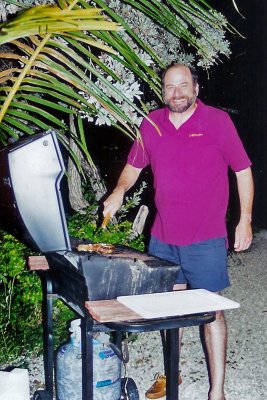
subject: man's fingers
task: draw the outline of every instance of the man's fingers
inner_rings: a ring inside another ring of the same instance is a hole
[[[238,235],[236,235],[234,247],[236,251],[241,251],[246,250],[250,247],[252,240],[250,237],[241,237]]]
[[[123,200],[123,196],[120,195],[116,193],[112,193],[103,203],[104,207],[103,214],[105,218],[109,213],[111,218],[112,217],[113,217],[117,211],[118,211],[122,204]]]

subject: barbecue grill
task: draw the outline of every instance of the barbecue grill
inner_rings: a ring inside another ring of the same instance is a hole
[[[86,302],[115,299],[119,296],[143,294],[171,291],[180,266],[121,245],[115,245],[111,253],[93,251],[87,252],[78,250],[79,245],[88,243],[81,239],[70,238],[68,233],[61,189],[61,182],[65,172],[64,164],[56,132],[51,130],[20,140],[0,151],[0,224],[4,229],[35,250],[45,255],[49,269],[44,271],[39,271],[43,286],[44,365],[45,369],[46,390],[36,392],[34,399],[53,400],[53,340],[52,321],[53,299],[56,295],[61,299],[82,318],[83,399],[92,399],[92,330],[138,331],[164,329],[169,329],[172,346],[167,352],[170,360],[169,365],[177,363],[177,357],[173,363],[172,356],[179,326],[197,325],[211,320],[213,315],[197,316],[189,321],[182,321],[172,318],[161,321],[144,321],[137,324],[128,322],[100,324],[93,319],[86,306]],[[169,392],[172,400],[178,399],[175,385]],[[167,384],[171,386],[170,380],[167,376]],[[120,347],[120,338],[116,342]],[[178,375],[175,370],[172,376]],[[134,400],[139,397],[129,397]]]
[[[121,295],[152,293],[171,290],[174,282],[178,267],[172,263],[153,257],[123,246],[115,246],[112,253],[104,253],[77,251],[78,246],[86,241],[69,238],[60,186],[65,171],[64,164],[55,132],[48,132],[22,140],[0,152],[0,215],[1,225],[15,236],[38,251],[47,255],[53,277],[53,283],[58,293],[68,301],[76,301],[81,307],[85,300],[94,300],[111,299]]]

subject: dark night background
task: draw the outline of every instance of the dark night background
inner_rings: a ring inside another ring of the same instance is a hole
[[[255,184],[254,219],[254,225],[260,228],[267,228],[267,112],[266,108],[267,96],[267,59],[266,55],[267,43],[267,0],[236,1],[240,11],[246,18],[245,20],[241,18],[234,8],[231,0],[224,0],[217,7],[221,9],[231,23],[244,35],[247,39],[229,37],[231,43],[232,55],[230,60],[223,60],[223,66],[212,68],[212,73],[209,81],[205,80],[203,90],[206,102],[230,109],[236,110],[236,113],[230,114],[235,123],[247,151],[253,163],[253,172]],[[216,7],[217,0],[211,3]],[[232,189],[232,201],[235,196]]]
[[[232,52],[230,59],[223,57],[222,62],[210,69],[208,77],[206,72],[200,74],[200,98],[210,105],[221,107],[229,112],[237,128],[246,149],[253,163],[253,172],[255,184],[254,219],[254,227],[267,229],[267,112],[265,104],[267,100],[267,59],[265,55],[267,43],[267,0],[242,0],[236,2],[240,11],[245,16],[245,20],[237,13],[231,0],[218,1],[210,0],[210,4],[225,15],[231,24],[241,32],[245,39],[237,35],[228,35]],[[105,176],[108,189],[112,189],[125,162],[131,143],[119,133],[115,133],[112,129],[105,128],[104,137],[100,134],[94,136],[93,147],[95,151],[96,162]],[[237,194],[234,175],[230,175],[231,188],[230,205],[231,224],[234,226],[238,216],[237,201]],[[145,202],[151,206],[152,194],[147,191]],[[107,135],[110,135],[112,144],[107,144]]]

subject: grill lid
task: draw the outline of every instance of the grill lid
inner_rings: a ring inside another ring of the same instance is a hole
[[[71,250],[64,210],[60,189],[60,183],[65,171],[64,164],[55,132],[51,130],[18,141],[14,144],[0,151],[0,224],[2,228],[13,235],[26,244],[43,253],[59,251]]]

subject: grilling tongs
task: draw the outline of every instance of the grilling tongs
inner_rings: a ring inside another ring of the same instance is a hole
[[[107,213],[103,220],[102,225],[101,223],[101,227],[104,231],[105,230],[109,222],[111,217],[110,213]]]

